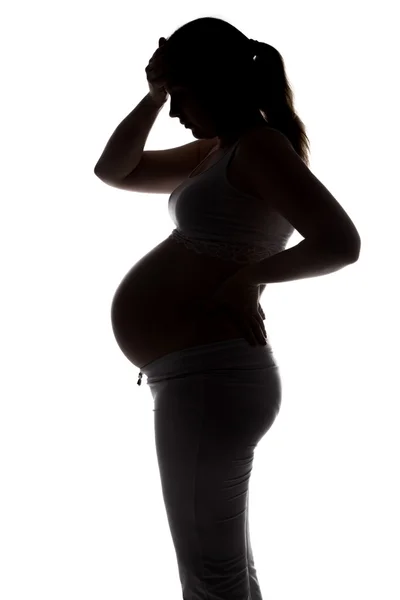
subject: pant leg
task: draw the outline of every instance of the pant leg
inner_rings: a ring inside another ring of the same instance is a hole
[[[257,576],[251,544],[249,522],[249,496],[248,498],[247,504],[246,519],[246,536],[247,558],[248,573],[249,577],[250,599],[253,600],[262,600],[262,595],[260,587]]]
[[[155,430],[156,448],[165,507],[175,549],[184,600],[262,600],[251,549],[248,518],[248,496],[250,476],[252,471],[255,447],[271,426],[279,410],[281,389],[279,372],[276,364],[270,361],[262,365],[245,364],[243,368],[222,368],[212,371],[188,373],[153,382],[151,387],[155,403]]]

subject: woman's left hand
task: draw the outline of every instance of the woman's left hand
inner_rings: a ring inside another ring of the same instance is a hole
[[[263,320],[265,316],[259,303],[260,289],[260,285],[251,283],[245,272],[238,271],[237,273],[230,277],[222,283],[213,296],[204,303],[206,312],[212,312],[220,310],[227,312],[229,317],[236,322],[244,337],[251,345],[255,345],[260,344],[265,345],[267,336]]]

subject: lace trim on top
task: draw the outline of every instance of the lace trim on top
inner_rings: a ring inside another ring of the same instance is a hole
[[[237,243],[233,244],[228,242],[192,239],[185,236],[176,229],[170,234],[169,238],[179,243],[183,243],[185,247],[199,254],[208,254],[226,260],[230,260],[242,264],[257,262],[271,255],[282,251],[287,240],[287,235],[276,236],[278,240],[271,244],[269,242],[268,247],[260,245],[251,245],[244,243]]]

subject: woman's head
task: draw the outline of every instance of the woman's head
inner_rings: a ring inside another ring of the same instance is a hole
[[[177,117],[190,126],[195,137],[219,137],[224,145],[236,140],[241,133],[255,126],[261,126],[267,122],[270,126],[280,130],[287,136],[300,156],[307,162],[308,140],[303,123],[294,112],[292,91],[286,77],[283,60],[279,52],[266,44],[252,45],[249,39],[230,23],[217,18],[205,17],[187,23],[174,32],[167,40],[163,48],[164,76],[167,90],[171,97],[171,117]]]

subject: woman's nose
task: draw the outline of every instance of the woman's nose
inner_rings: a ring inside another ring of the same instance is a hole
[[[181,114],[181,110],[177,109],[176,107],[171,105],[169,116],[172,118],[177,118],[181,119],[182,118]]]

